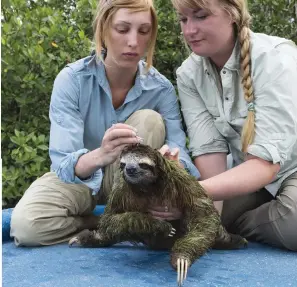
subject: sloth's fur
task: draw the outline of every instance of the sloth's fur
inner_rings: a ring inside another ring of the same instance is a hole
[[[175,269],[178,258],[188,259],[189,266],[210,248],[235,249],[245,246],[248,242],[238,235],[229,234],[222,225],[219,214],[214,206],[213,202],[196,179],[179,166],[175,161],[167,160],[156,150],[144,145],[138,145],[124,149],[121,156],[120,173],[109,196],[104,213],[100,218],[97,231],[85,231],[78,235],[77,241],[81,246],[96,247],[109,246],[123,241],[140,242],[153,249],[168,249],[171,253],[171,264]],[[163,221],[153,218],[148,211],[148,207],[152,204],[162,206],[168,206],[169,210],[173,207],[177,207],[182,213],[182,218],[171,222]],[[176,230],[176,234],[172,237],[168,237],[173,226]]]

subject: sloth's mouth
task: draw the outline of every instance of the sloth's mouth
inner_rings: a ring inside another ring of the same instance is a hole
[[[135,174],[130,174],[124,173],[125,180],[129,182],[137,182],[139,181],[139,177],[138,174],[134,173]]]

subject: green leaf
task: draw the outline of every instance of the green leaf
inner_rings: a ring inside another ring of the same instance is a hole
[[[37,148],[38,148],[45,151],[46,150],[48,150],[48,147],[45,145],[38,145]]]

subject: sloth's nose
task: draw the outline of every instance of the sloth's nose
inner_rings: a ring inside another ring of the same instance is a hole
[[[135,166],[126,166],[126,170],[127,174],[132,175],[134,175],[136,173],[137,169]]]

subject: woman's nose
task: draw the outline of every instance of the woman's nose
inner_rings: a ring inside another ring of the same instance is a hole
[[[133,48],[137,46],[138,42],[137,36],[138,36],[136,32],[131,31],[131,33],[129,33],[128,38],[128,46]]]
[[[197,33],[198,29],[197,24],[190,20],[188,20],[187,23],[186,22],[183,26],[183,30],[182,28],[184,36],[185,36],[187,37],[192,36]]]

